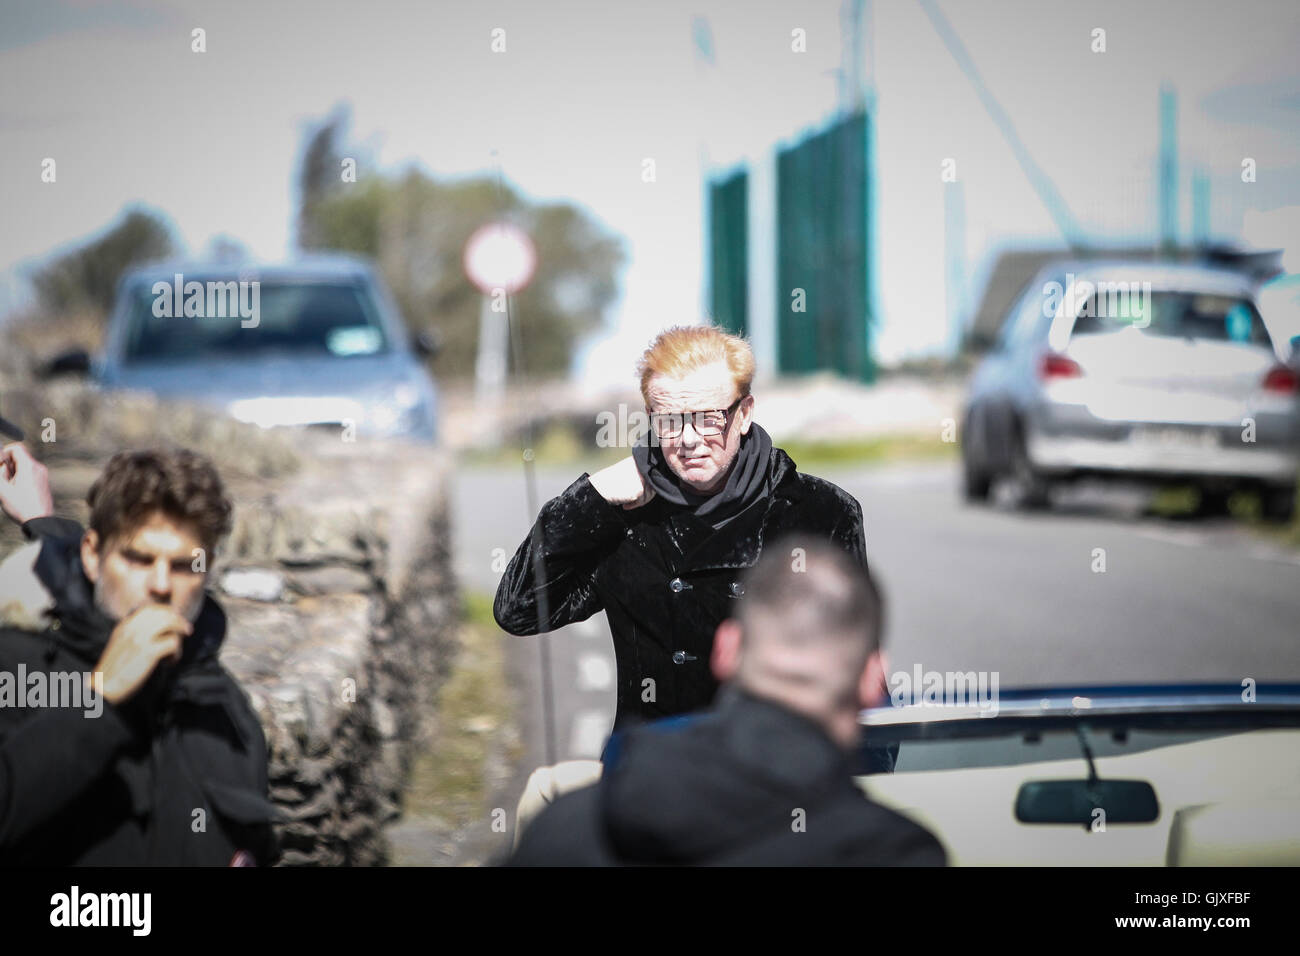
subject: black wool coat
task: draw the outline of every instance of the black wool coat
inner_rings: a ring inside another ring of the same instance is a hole
[[[587,472],[542,508],[536,523],[509,563],[495,596],[494,615],[500,628],[514,635],[534,635],[587,619],[603,609],[608,616],[617,662],[617,709],[614,728],[700,709],[710,705],[718,688],[709,664],[714,632],[721,621],[733,615],[742,590],[741,574],[758,561],[766,543],[786,532],[798,532],[839,547],[865,569],[867,565],[862,511],[857,499],[829,481],[798,472],[792,458],[775,446],[770,453],[768,493],[757,498],[717,531],[684,508],[654,497],[646,506],[630,510],[608,503],[591,484]],[[534,575],[534,560],[540,548],[544,570],[540,586]],[[545,600],[547,618],[539,622],[539,597]]]

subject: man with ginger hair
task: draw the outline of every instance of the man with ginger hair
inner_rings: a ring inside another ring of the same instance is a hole
[[[740,575],[758,561],[767,543],[783,532],[797,532],[841,550],[854,565],[867,569],[862,510],[856,498],[830,482],[801,472],[755,420],[754,357],[748,342],[712,326],[668,328],[656,337],[638,363],[640,386],[650,424],[649,433],[628,457],[594,474],[585,473],[543,507],[535,525],[511,559],[495,595],[494,616],[500,627],[513,635],[533,635],[584,620],[603,609],[607,613],[617,661],[615,735],[637,723],[698,711],[711,703],[719,685],[709,665],[717,625],[732,615],[743,590]],[[545,767],[532,778],[521,803],[520,823],[558,790],[589,779],[600,768],[595,764],[559,783],[562,774]]]

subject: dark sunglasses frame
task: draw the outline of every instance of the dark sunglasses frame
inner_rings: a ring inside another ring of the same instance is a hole
[[[716,435],[725,433],[730,424],[732,414],[746,396],[741,396],[725,409],[702,410],[687,412],[650,413],[653,434],[660,439],[670,439],[678,437],[683,433],[687,415],[692,416],[692,425],[696,432],[704,437],[712,437]],[[700,427],[701,416],[714,415],[723,415],[723,421],[718,432],[701,432]],[[661,434],[660,429],[660,422],[671,415],[680,417],[680,423],[676,431],[668,434]]]

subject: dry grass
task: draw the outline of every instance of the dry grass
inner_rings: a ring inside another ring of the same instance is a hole
[[[491,596],[466,593],[465,613],[460,633],[460,644],[453,673],[437,696],[435,745],[415,759],[404,796],[403,819],[392,834],[392,861],[398,865],[473,865],[485,863],[504,849],[506,834],[493,829],[493,803],[510,769],[522,759],[523,749],[515,724],[514,701],[505,670],[506,647],[491,615]],[[513,804],[502,809],[513,815]]]

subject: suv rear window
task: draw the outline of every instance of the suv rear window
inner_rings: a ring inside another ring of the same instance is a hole
[[[1122,291],[1118,294],[1098,292],[1086,299],[1071,333],[1077,335],[1112,332],[1129,326],[1136,326],[1149,335],[1235,342],[1271,347],[1270,337],[1254,304],[1248,299],[1226,295],[1184,292],[1165,292],[1141,293],[1135,290],[1131,294]]]

